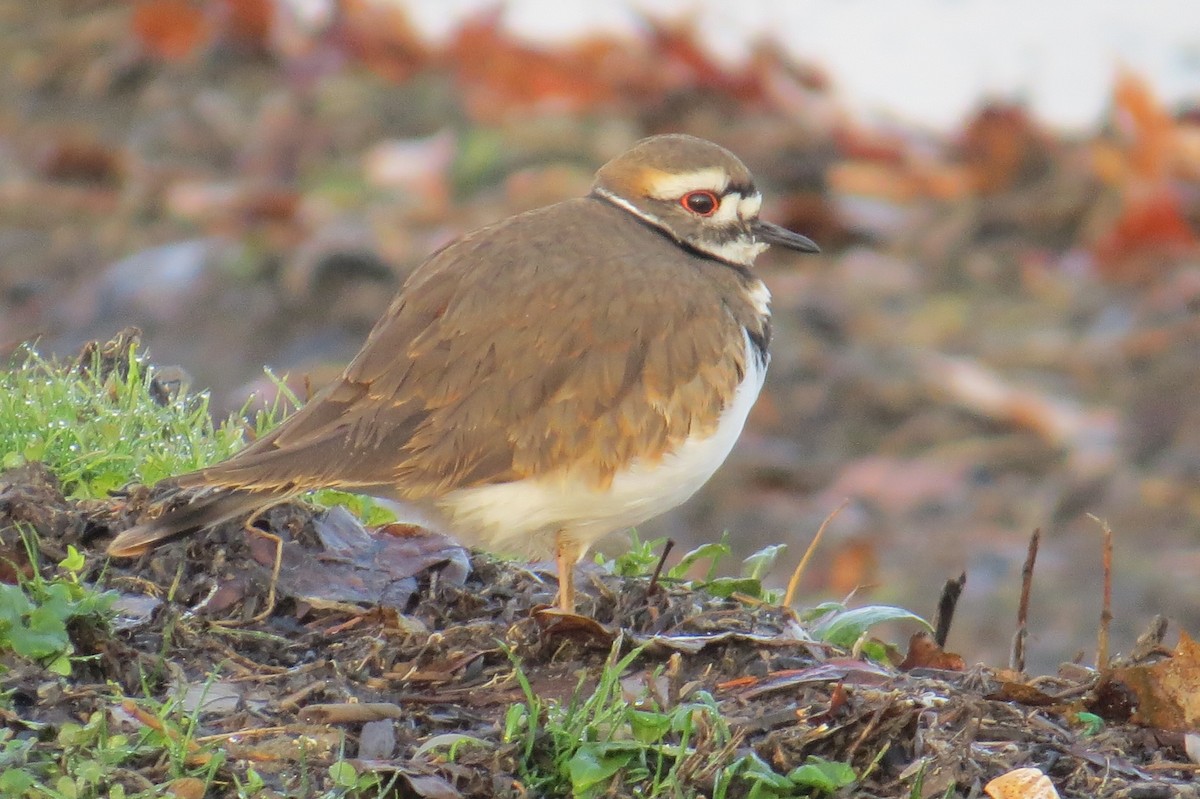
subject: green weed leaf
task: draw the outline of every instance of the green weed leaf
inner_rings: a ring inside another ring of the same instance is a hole
[[[571,785],[575,796],[583,796],[593,788],[606,783],[620,770],[628,766],[638,752],[636,745],[617,743],[597,743],[586,743],[579,747],[569,761],[568,770]]]
[[[804,764],[792,770],[787,776],[794,786],[826,793],[832,793],[855,782],[856,776],[851,766],[846,763],[826,760],[815,756],[809,756]]]
[[[913,621],[930,630],[933,628],[922,618],[902,608],[883,605],[874,605],[835,612],[818,622],[810,632],[818,640],[844,648],[850,648],[864,633],[877,624],[893,621]]]
[[[742,573],[743,577],[759,581],[763,580],[774,566],[778,558],[787,548],[786,544],[769,545],[761,549],[744,559]]]

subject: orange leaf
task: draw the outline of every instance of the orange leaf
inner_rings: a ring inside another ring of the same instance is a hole
[[[338,23],[334,33],[334,40],[351,55],[372,71],[392,81],[403,82],[429,62],[430,54],[424,42],[401,6],[395,3],[382,3],[369,0],[342,0],[339,5]]]
[[[275,12],[274,0],[221,0],[219,4],[224,38],[235,44],[258,51],[266,50],[269,45]]]
[[[708,54],[698,41],[695,28],[687,23],[669,23],[648,19],[646,25],[650,32],[650,45],[659,66],[658,72],[669,80],[668,90],[703,90],[729,96],[745,103],[759,102],[764,98],[764,84],[750,68],[736,71],[726,68]]]
[[[597,38],[581,41],[570,47],[556,49],[540,48],[515,41],[501,29],[499,14],[491,12],[471,18],[461,26],[446,51],[471,114],[477,120],[498,121],[515,111],[532,108],[552,108],[559,111],[580,112],[613,102],[617,96],[613,66],[624,48],[614,40]]]
[[[926,631],[921,631],[914,634],[910,639],[908,653],[899,666],[901,670],[908,671],[918,668],[927,668],[951,671],[965,671],[965,663],[962,657],[956,654],[946,652],[934,642],[932,635]]]
[[[1127,152],[1133,172],[1141,178],[1155,181],[1163,179],[1168,173],[1174,147],[1175,123],[1153,94],[1145,81],[1127,69],[1118,73],[1114,88],[1114,123],[1127,144]]]
[[[983,194],[993,194],[1012,188],[1024,180],[1037,176],[1047,168],[1049,161],[1047,141],[1023,107],[1016,104],[992,103],[983,107],[968,124],[962,136],[962,145],[964,158],[971,172],[975,189]]]
[[[1059,799],[1059,795],[1049,777],[1038,768],[1026,767],[1010,771],[990,781],[983,789],[993,799]]]
[[[1105,681],[1119,682],[1136,697],[1136,708],[1129,720],[1141,725],[1169,731],[1192,731],[1200,728],[1200,646],[1185,633],[1181,633],[1179,643],[1172,657],[1149,666],[1136,666],[1114,669]]]
[[[1128,192],[1122,209],[1106,234],[1097,241],[1093,248],[1102,272],[1111,277],[1129,276],[1130,266],[1125,262],[1138,256],[1148,255],[1154,257],[1184,252],[1198,245],[1198,239],[1185,217],[1178,195],[1166,185],[1139,192]]]
[[[193,55],[209,40],[211,33],[209,22],[201,8],[185,0],[144,0],[134,10],[131,25],[132,33],[151,56],[167,60],[183,60]]]

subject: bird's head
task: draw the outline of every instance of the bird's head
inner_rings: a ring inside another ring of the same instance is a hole
[[[773,243],[800,252],[816,253],[820,250],[811,239],[759,218],[762,198],[748,169],[736,156],[716,144],[681,133],[648,137],[599,169],[592,193],[616,205],[662,231],[690,250],[723,261],[748,267],[760,253]]]

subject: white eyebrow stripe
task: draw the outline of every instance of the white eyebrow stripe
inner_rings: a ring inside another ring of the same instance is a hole
[[[647,195],[655,199],[664,200],[677,199],[692,191],[711,191],[719,196],[724,193],[729,183],[729,175],[725,170],[717,167],[711,167],[690,172],[675,174],[655,170],[645,181]]]

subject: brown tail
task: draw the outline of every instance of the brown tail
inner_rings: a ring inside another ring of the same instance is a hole
[[[122,532],[108,545],[107,554],[116,557],[130,557],[139,555],[170,539],[221,523],[253,511],[272,505],[283,497],[271,493],[240,490],[215,489],[198,496],[185,504],[169,507],[157,517]]]

